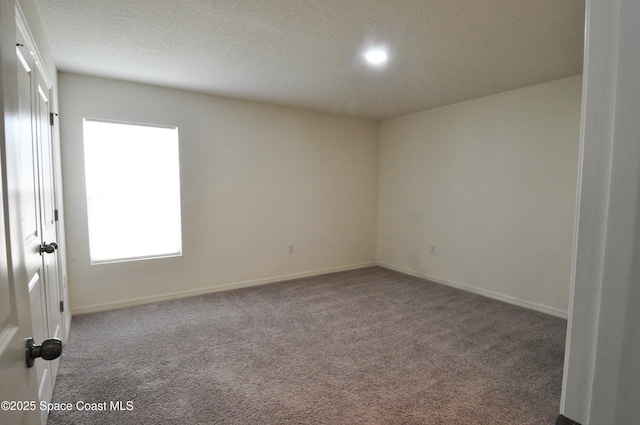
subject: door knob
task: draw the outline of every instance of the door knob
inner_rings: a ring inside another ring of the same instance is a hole
[[[57,243],[53,242],[49,243],[51,244],[46,244],[46,241],[40,248],[40,254],[44,253],[42,252],[50,254],[54,252],[58,247]]]
[[[26,357],[27,367],[32,367],[36,358],[40,357],[46,360],[53,360],[59,357],[62,352],[62,341],[57,338],[53,338],[46,340],[40,345],[35,345],[33,338],[31,337],[26,340]]]

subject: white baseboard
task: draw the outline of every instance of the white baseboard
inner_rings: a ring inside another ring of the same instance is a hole
[[[306,272],[283,275],[266,278],[237,282],[195,289],[174,292],[105,303],[95,304],[86,306],[72,307],[72,315],[84,314],[110,310],[126,307],[182,298],[229,290],[249,287],[301,278],[321,275],[331,273],[358,269],[378,265],[374,262],[366,262],[357,264],[323,269]]]
[[[267,278],[236,282],[201,288],[130,299],[120,301],[96,304],[72,308],[72,314],[77,315],[121,308],[200,295],[210,293],[255,286],[336,272],[352,270],[378,265],[378,266],[452,287],[529,309],[565,319],[568,317],[568,312],[560,309],[498,293],[429,275],[382,262],[369,262],[352,265],[322,269],[306,272],[275,276]]]
[[[381,262],[376,263],[381,267],[424,279],[437,283],[452,287],[508,303],[561,318],[568,319],[568,312],[564,310],[525,300],[487,290],[440,278],[400,267],[395,266]]]

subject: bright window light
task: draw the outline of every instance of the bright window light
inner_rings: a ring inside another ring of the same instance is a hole
[[[181,230],[178,129],[174,127],[163,127],[84,119],[84,147],[90,254],[92,264],[174,256],[180,256],[182,251]]]

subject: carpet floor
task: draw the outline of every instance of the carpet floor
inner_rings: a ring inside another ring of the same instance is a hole
[[[48,424],[286,424],[477,424],[553,424],[558,416],[567,321],[378,267],[350,271],[74,317],[70,337],[62,355],[53,402],[73,404],[69,411],[50,411]]]

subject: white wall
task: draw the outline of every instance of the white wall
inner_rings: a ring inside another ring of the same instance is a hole
[[[59,73],[59,85],[68,254],[71,307],[76,313],[248,284],[266,282],[288,277],[356,267],[375,263],[376,253],[378,144],[379,126],[377,122],[228,99],[206,95],[65,73]],[[183,257],[91,266],[89,259],[83,157],[82,121],[86,117],[178,126],[179,130],[182,197]],[[295,244],[294,254],[288,254],[288,244]]]
[[[66,73],[59,74],[65,196],[67,236],[71,306],[76,313],[323,272],[351,268],[375,263],[559,316],[567,315],[575,209],[581,91],[581,76],[574,77],[396,118],[381,123]],[[82,142],[83,117],[99,118],[179,126],[180,135],[183,218],[183,257],[91,266],[89,261]],[[287,254],[288,244],[295,244],[295,254]]]
[[[380,143],[378,260],[382,265],[560,316],[567,317],[576,197],[582,77],[577,76],[383,121],[381,125]],[[436,254],[429,253],[431,245],[435,246]]]

